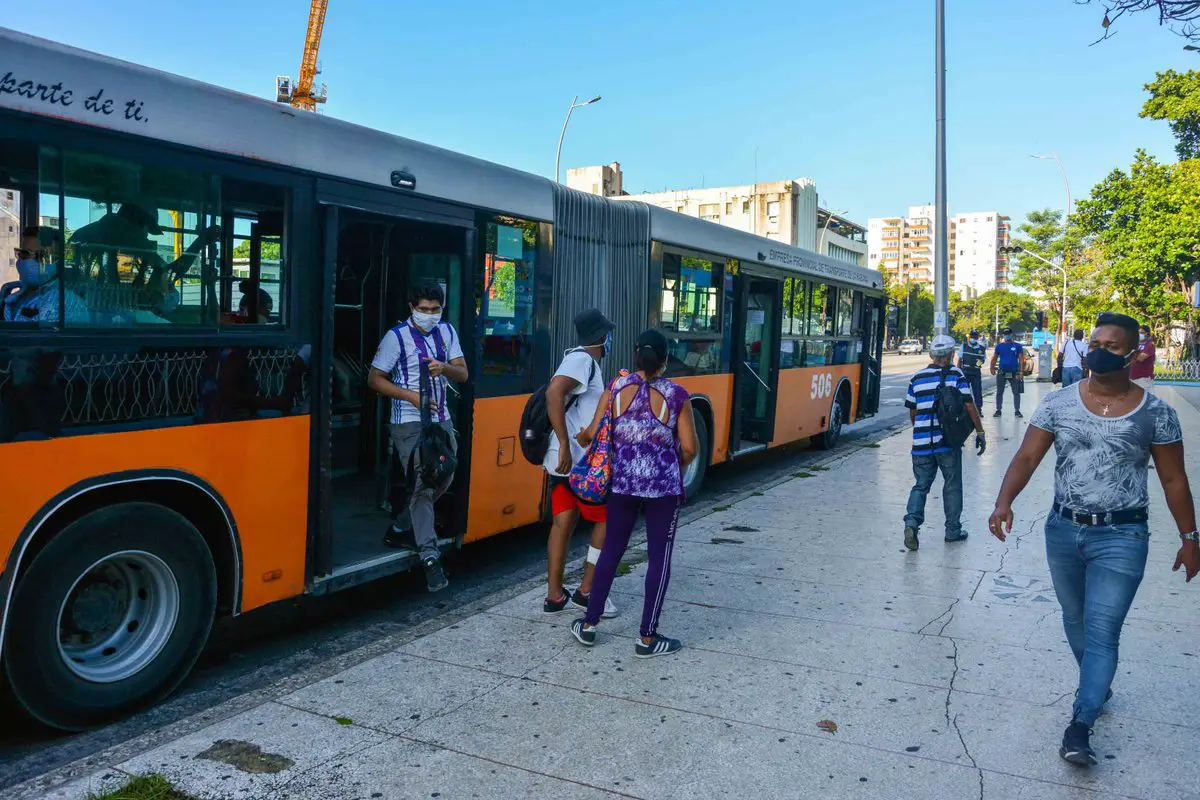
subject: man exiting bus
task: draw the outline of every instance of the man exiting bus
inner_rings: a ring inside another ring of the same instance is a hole
[[[407,508],[392,508],[396,517],[389,533],[399,534],[411,528],[417,545],[430,592],[439,591],[449,585],[440,563],[440,556],[434,524],[434,503],[449,487],[449,480],[438,486],[426,486],[422,480],[419,445],[422,434],[421,411],[421,379],[423,370],[429,375],[428,401],[433,421],[447,433],[452,449],[457,443],[447,404],[447,379],[461,384],[468,379],[468,371],[458,334],[450,324],[441,320],[445,295],[439,286],[423,286],[409,292],[410,318],[386,332],[373,359],[368,386],[379,394],[392,399],[390,432],[395,449],[405,467],[412,489]]]
[[[919,549],[919,530],[924,521],[926,498],[940,469],[943,477],[943,500],[945,519],[945,542],[964,541],[968,535],[960,526],[963,503],[962,472],[962,444],[966,436],[953,441],[950,437],[958,434],[957,425],[967,417],[975,429],[977,453],[982,455],[986,447],[986,439],[969,383],[961,371],[953,365],[956,343],[951,336],[937,335],[930,345],[931,364],[913,375],[907,392],[905,404],[909,410],[913,428],[912,459],[915,483],[910,493],[904,520],[904,543],[909,551]]]
[[[543,465],[550,478],[553,520],[548,543],[548,588],[543,609],[546,614],[556,614],[574,607],[587,609],[593,575],[603,545],[606,531],[606,506],[583,503],[570,490],[567,479],[573,466],[584,456],[585,450],[577,437],[592,421],[605,388],[599,364],[610,352],[614,325],[598,309],[587,309],[574,318],[578,347],[568,350],[546,389],[546,407],[552,430],[547,453]],[[572,593],[566,592],[562,581],[570,539],[580,517],[594,524],[582,584]],[[605,601],[604,617],[615,616],[616,610],[610,599]]]

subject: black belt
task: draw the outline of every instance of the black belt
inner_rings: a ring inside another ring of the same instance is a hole
[[[1090,513],[1078,511],[1054,502],[1053,510],[1062,517],[1080,525],[1098,526],[1103,525],[1113,525],[1144,522],[1148,520],[1148,508],[1126,509],[1100,513]]]

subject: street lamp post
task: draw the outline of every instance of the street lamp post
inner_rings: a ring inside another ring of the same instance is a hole
[[[556,155],[556,163],[555,168],[556,182],[561,183],[560,174],[560,166],[562,146],[568,124],[574,109],[601,101],[601,97],[597,96],[582,103],[578,103],[578,94],[573,99],[560,134]]]
[[[1063,284],[1061,302],[1060,325],[1060,338],[1065,341],[1066,334],[1067,290],[1068,275],[1065,266],[1054,263],[1036,253],[1031,252],[1018,245],[1000,248],[1002,252],[1013,254],[1027,254],[1062,272],[1063,278]]]
[[[848,210],[836,211],[838,212],[828,211],[827,214],[827,218],[817,242],[817,252],[822,253],[822,247],[824,235],[828,228],[830,223],[835,215],[841,216],[849,212]]]
[[[935,248],[935,333],[948,334],[948,224],[946,178],[946,117],[945,94],[945,0],[936,0],[936,23],[935,27],[936,49],[935,67],[936,73],[936,149],[935,192],[936,237]]]

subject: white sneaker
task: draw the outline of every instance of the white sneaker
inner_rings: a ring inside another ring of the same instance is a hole
[[[571,604],[577,608],[587,610],[589,596],[582,594],[577,588],[571,597]],[[605,599],[605,607],[601,617],[607,619],[618,616],[618,612],[610,597]]]

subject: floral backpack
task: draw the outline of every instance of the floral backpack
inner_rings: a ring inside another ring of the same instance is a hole
[[[611,448],[613,400],[610,395],[616,380],[609,385],[610,399],[609,404],[598,426],[593,439],[583,457],[573,468],[568,478],[570,491],[581,501],[590,505],[601,505],[606,503],[612,479],[612,469]],[[620,370],[620,378],[628,374],[628,370]]]

